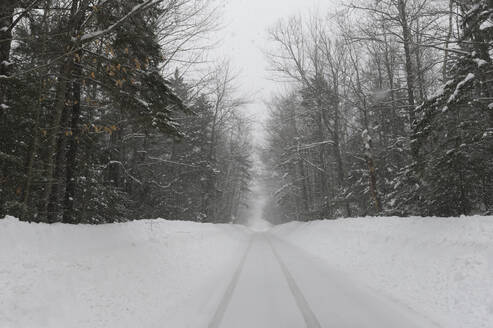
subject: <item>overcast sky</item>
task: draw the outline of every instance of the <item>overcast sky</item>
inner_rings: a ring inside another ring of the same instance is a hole
[[[233,67],[240,72],[239,85],[243,94],[255,95],[254,103],[248,106],[248,111],[259,117],[265,117],[266,108],[263,104],[276,89],[276,84],[268,79],[267,62],[261,49],[267,48],[267,29],[276,23],[279,19],[300,13],[304,13],[317,9],[326,11],[335,0],[223,0],[226,4],[224,10],[224,23],[225,27],[223,32],[224,38],[218,50],[218,56],[230,59]]]

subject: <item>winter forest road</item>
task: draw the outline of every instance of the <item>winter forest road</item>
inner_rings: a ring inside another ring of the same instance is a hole
[[[343,274],[329,268],[323,263],[297,248],[279,239],[267,232],[255,233],[237,270],[233,277],[215,314],[208,327],[213,328],[343,328],[419,328],[438,327],[411,310],[388,299],[369,289],[350,280]]]

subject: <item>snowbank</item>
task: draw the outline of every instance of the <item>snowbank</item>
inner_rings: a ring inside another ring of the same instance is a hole
[[[127,223],[99,226],[80,226],[33,224],[23,223],[11,217],[0,220],[0,328],[19,327],[133,327],[196,327],[208,321],[225,291],[217,286],[226,286],[249,238],[248,231],[240,226],[200,224],[159,220]]]
[[[334,221],[321,221],[309,223],[293,223],[273,228],[273,234],[301,248],[312,256],[322,260],[332,267],[350,274],[356,279],[387,296],[433,318],[447,328],[493,328],[493,217],[469,217],[458,219],[419,218],[400,219],[396,218],[349,219]]]

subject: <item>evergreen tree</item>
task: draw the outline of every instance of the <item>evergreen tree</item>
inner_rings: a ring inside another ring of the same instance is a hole
[[[421,118],[414,128],[415,143],[419,146],[422,165],[415,167],[416,174],[422,179],[422,190],[424,205],[422,214],[447,216],[489,211],[492,210],[493,174],[493,82],[491,78],[493,71],[493,64],[491,56],[493,49],[493,2],[489,0],[478,0],[460,5],[464,15],[458,51],[450,72],[451,78],[436,95],[417,110],[421,113]]]

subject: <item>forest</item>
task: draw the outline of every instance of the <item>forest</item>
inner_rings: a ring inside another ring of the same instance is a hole
[[[217,28],[218,8],[210,1],[172,0],[127,0],[117,1],[83,0],[12,1],[1,2],[1,54],[0,173],[0,215],[11,214],[30,221],[76,223],[101,223],[160,217],[211,222],[228,222],[237,214],[246,195],[251,165],[248,121],[237,112],[245,100],[236,96],[235,74],[225,61],[204,68],[207,50],[213,45],[207,36]]]
[[[266,128],[268,135],[263,157],[267,171],[274,174],[266,177],[271,196],[266,209],[275,222],[369,216],[455,216],[492,213],[493,202],[493,1],[445,0],[358,0],[346,2],[343,10],[327,15],[314,14],[300,15],[283,20],[269,30],[271,48],[267,53],[271,64],[270,69],[276,79],[289,85],[286,91],[278,94],[269,102],[271,116]]]
[[[216,42],[212,36],[220,27],[220,6],[213,0],[2,0],[0,7],[0,216],[12,215],[27,221],[95,224],[154,218],[220,223],[234,222],[249,205],[252,181],[260,180],[269,194],[264,216],[275,222],[369,216],[454,216],[492,213],[493,204],[493,0],[351,0],[335,11],[304,13],[281,20],[266,32],[269,42],[264,51],[269,63],[269,76],[283,86],[268,102],[269,118],[264,124],[265,141],[255,145],[251,119],[241,110],[250,100],[242,95],[235,70],[226,59],[212,60],[207,56]]]

